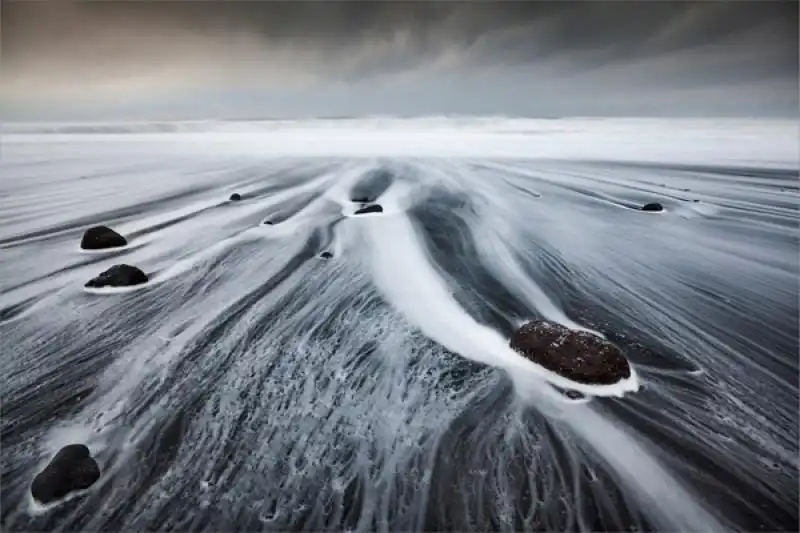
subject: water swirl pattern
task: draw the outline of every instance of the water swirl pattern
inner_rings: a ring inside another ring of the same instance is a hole
[[[783,121],[465,120],[429,121],[188,125],[156,134],[148,129],[6,129],[0,163],[0,368],[2,379],[2,531],[93,531],[341,531],[793,531],[798,527],[798,125]],[[597,388],[571,382],[521,357],[507,346],[512,331],[533,318],[600,333],[623,349],[634,370],[629,381]],[[29,483],[61,447],[73,443],[87,444],[103,473],[94,487],[44,508],[32,502]],[[150,279],[139,287],[86,289],[85,282],[121,262],[140,267]],[[84,229],[103,223],[128,239],[124,248],[86,252],[77,247]],[[382,205],[382,212],[358,215],[354,198]],[[664,205],[660,213],[639,210],[650,201]]]

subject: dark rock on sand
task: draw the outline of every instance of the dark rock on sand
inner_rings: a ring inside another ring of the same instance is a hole
[[[360,214],[375,213],[379,213],[383,212],[382,206],[378,204],[374,204],[369,206],[363,207],[354,212],[356,215]]]
[[[98,464],[91,456],[88,447],[82,444],[71,444],[61,449],[43,471],[36,476],[31,485],[31,494],[39,503],[46,504],[63,498],[72,492],[88,489],[100,478],[100,470]]]
[[[658,212],[663,211],[663,206],[659,203],[648,203],[642,207],[642,211],[653,212]]]
[[[96,250],[126,246],[127,242],[125,238],[111,229],[105,226],[97,226],[88,229],[84,234],[80,245],[82,249],[91,250]]]
[[[266,220],[262,222],[264,223],[262,224],[267,225],[274,225],[274,222],[272,221]]]
[[[329,259],[333,257],[333,255],[331,252],[325,251],[320,254],[320,257],[325,259]]]
[[[563,395],[568,398],[572,400],[580,400],[585,399],[585,395],[577,391],[569,389],[570,390],[567,390],[563,391]]]
[[[513,349],[530,360],[566,378],[579,383],[595,385],[609,385],[629,377],[631,373],[627,359],[617,346],[591,333],[571,330],[558,324],[545,321],[533,321],[524,325],[513,334],[510,345]]]
[[[86,287],[119,287],[132,286],[142,284],[148,281],[147,275],[138,268],[124,264],[113,266],[85,284]]]
[[[242,198],[240,194],[238,193],[233,193],[230,197],[230,201],[240,201]]]

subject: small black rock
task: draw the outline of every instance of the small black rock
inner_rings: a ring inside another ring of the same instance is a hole
[[[369,206],[363,207],[354,212],[356,215],[360,214],[375,213],[379,213],[383,212],[382,206],[378,204],[374,204]]]
[[[320,257],[325,259],[329,259],[333,257],[333,255],[331,252],[325,251],[320,254]]]
[[[564,396],[565,396],[570,399],[575,400],[580,400],[585,399],[585,395],[577,391],[570,389],[563,391]]]
[[[274,222],[272,221],[266,220],[268,221],[263,221],[263,224],[268,225],[274,225]]]
[[[663,206],[659,203],[648,203],[642,207],[642,211],[653,212],[658,212],[663,211]]]
[[[139,268],[124,264],[115,265],[91,280],[84,285],[87,287],[94,287],[96,288],[109,286],[114,287],[132,286],[142,284],[148,281],[147,275],[142,271]]]
[[[127,242],[125,238],[111,229],[105,226],[95,226],[87,230],[84,234],[80,245],[82,249],[91,250],[96,250],[103,249],[126,246]]]
[[[370,200],[366,197],[355,197],[357,198],[352,198],[351,201],[355,203],[360,203],[362,204],[369,203]]]
[[[100,478],[100,470],[98,464],[91,456],[88,447],[82,444],[71,444],[61,449],[43,471],[36,475],[31,485],[31,494],[39,503],[46,504],[63,498],[72,492],[88,489]]]
[[[233,193],[230,197],[230,201],[240,201],[242,198],[240,194],[238,193]]]

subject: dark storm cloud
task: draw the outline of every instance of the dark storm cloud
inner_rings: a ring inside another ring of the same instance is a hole
[[[222,115],[340,115],[370,113],[494,113],[535,115],[572,114],[787,114],[797,110],[797,2],[387,2],[276,2],[194,1],[3,2],[3,94],[7,112],[49,114],[68,107],[73,114],[217,116]]]

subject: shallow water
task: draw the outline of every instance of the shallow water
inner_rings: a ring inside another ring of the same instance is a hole
[[[2,386],[2,530],[567,530],[790,531],[798,529],[798,169],[796,149],[785,143],[786,125],[758,125],[761,138],[720,127],[685,131],[680,141],[694,150],[683,159],[679,148],[619,147],[600,158],[580,148],[602,132],[585,125],[583,139],[567,138],[556,159],[551,146],[481,129],[477,138],[454,126],[450,143],[422,145],[412,130],[361,133],[369,153],[338,153],[339,145],[304,156],[294,144],[281,156],[276,132],[239,146],[226,135],[14,134],[5,140],[0,168],[0,367]],[[623,347],[634,366],[635,380],[614,387],[594,388],[574,385],[519,357],[506,346],[513,328],[534,317],[598,332]],[[46,510],[31,504],[29,482],[61,446],[85,442],[99,461],[104,476],[89,491]],[[128,290],[85,290],[83,283],[120,261],[138,266],[152,277],[148,284]],[[107,224],[129,238],[129,247],[104,253],[84,253],[77,247],[83,230],[94,224]],[[358,195],[383,205],[383,214],[354,215]],[[642,213],[635,208],[653,200],[664,204],[665,213]],[[639,143],[641,124],[613,134]],[[583,398],[567,398],[564,389],[580,390]],[[235,190],[243,201],[227,201]]]

